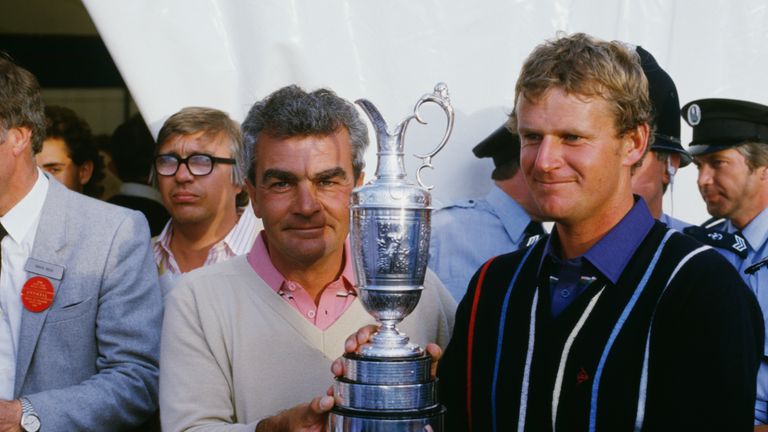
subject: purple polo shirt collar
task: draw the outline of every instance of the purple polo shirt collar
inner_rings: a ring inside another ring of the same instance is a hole
[[[559,246],[556,229],[547,241],[539,268],[539,275],[548,278],[543,280],[549,287],[552,315],[556,317],[587,289],[598,273],[615,285],[633,255],[655,223],[644,201],[635,196],[635,203],[628,213],[602,238],[583,255],[575,258],[564,260],[559,257]],[[542,275],[542,270],[547,270],[548,274]]]
[[[633,255],[653,226],[655,222],[644,200],[635,195],[635,203],[628,213],[601,239],[580,257],[585,259],[613,284],[615,285]],[[560,260],[559,253],[559,246],[552,242],[558,242],[557,230],[553,229],[552,234],[547,241],[542,259],[549,257],[555,258],[556,262]]]

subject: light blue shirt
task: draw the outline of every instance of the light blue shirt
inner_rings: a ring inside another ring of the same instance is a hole
[[[768,317],[768,266],[763,266],[751,275],[745,273],[746,268],[768,256],[768,208],[766,208],[745,227],[741,232],[747,243],[748,254],[745,260],[729,250],[718,249],[737,270],[745,282],[756,296],[764,317]],[[757,400],[755,416],[762,423],[768,423],[768,363],[763,359],[758,376]],[[727,220],[719,229],[732,234],[740,231]],[[768,357],[768,337],[764,345],[764,355]],[[768,325],[765,331],[768,335]]]
[[[658,220],[665,224],[670,228],[677,230],[675,231],[683,232],[683,229],[691,225],[691,224],[675,218],[663,212],[661,216]]]
[[[473,275],[484,262],[495,256],[517,250],[526,236],[524,231],[531,220],[521,206],[495,184],[485,198],[459,201],[433,212],[429,265],[457,301],[461,300]]]

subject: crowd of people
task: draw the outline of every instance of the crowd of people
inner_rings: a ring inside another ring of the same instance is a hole
[[[358,298],[349,239],[349,195],[366,181],[367,128],[353,105],[328,89],[309,91],[290,84],[255,102],[241,125],[216,108],[186,107],[168,117],[155,140],[139,115],[116,128],[108,145],[109,163],[105,165],[87,123],[68,107],[44,106],[36,77],[4,55],[0,67],[0,430],[33,432],[119,430],[214,431],[321,431],[334,404],[330,380],[345,373],[337,356],[357,349],[376,330]],[[448,431],[659,431],[663,430],[750,431],[768,422],[768,344],[765,339],[768,294],[768,188],[768,105],[729,99],[700,99],[681,106],[673,80],[643,47],[576,34],[559,36],[534,48],[520,69],[510,118],[473,149],[476,158],[493,158],[492,188],[486,197],[455,201],[433,212],[429,265],[420,302],[400,327],[433,357]],[[698,186],[712,219],[697,227],[663,213],[662,199],[679,169],[693,164],[698,170]],[[123,184],[105,203],[102,182],[109,169]],[[693,129],[693,139],[686,148],[680,140],[682,119]],[[553,222],[548,234],[541,222]]]

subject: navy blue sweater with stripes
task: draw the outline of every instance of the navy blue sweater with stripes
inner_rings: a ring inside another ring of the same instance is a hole
[[[537,273],[545,242],[493,259],[476,273],[457,312],[454,334],[438,369],[441,399],[448,409],[446,424],[448,431],[609,431],[752,431],[757,372],[763,340],[762,316],[755,298],[733,268],[715,251],[657,222],[635,253],[615,286],[601,277],[556,318],[551,315],[547,275]]]

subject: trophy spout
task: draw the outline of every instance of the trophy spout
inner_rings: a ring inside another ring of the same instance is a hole
[[[378,148],[380,151],[383,144],[392,142],[392,136],[388,130],[388,125],[379,111],[374,104],[366,99],[359,99],[354,102],[359,105],[371,122],[376,133],[377,143]]]
[[[388,125],[379,111],[371,102],[365,99],[359,99],[356,102],[366,114],[370,120],[376,133],[378,162],[375,174],[376,179],[398,182],[406,178],[406,174],[404,161],[403,144],[400,138],[400,132],[403,123],[399,124],[395,133],[390,133],[388,129]]]

